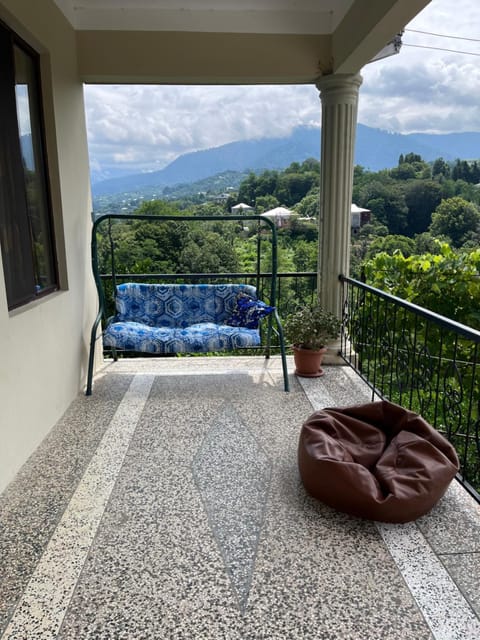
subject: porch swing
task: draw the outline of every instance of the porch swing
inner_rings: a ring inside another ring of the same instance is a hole
[[[96,342],[101,338],[104,352],[110,353],[116,362],[120,353],[162,356],[219,352],[234,352],[262,349],[266,359],[270,358],[274,336],[281,358],[285,391],[289,391],[289,385],[283,329],[277,310],[277,234],[275,224],[268,218],[256,215],[214,215],[210,216],[133,214],[102,214],[93,221],[91,248],[93,274],[98,294],[99,307],[91,332],[86,394],[91,396]],[[257,231],[255,273],[217,273],[127,274],[117,273],[116,245],[112,232],[115,224],[144,222],[141,228],[148,232],[151,223],[182,222],[189,224],[205,222],[238,222],[243,229],[254,223]],[[262,274],[262,248],[267,237],[271,248],[271,271]],[[108,248],[102,246],[102,267],[109,266],[104,273],[100,273],[99,238],[102,234]],[[263,287],[266,280],[271,284]]]

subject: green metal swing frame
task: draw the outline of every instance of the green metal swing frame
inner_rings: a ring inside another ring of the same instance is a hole
[[[289,392],[289,384],[283,327],[277,311],[278,274],[278,243],[277,230],[273,221],[266,217],[253,214],[245,215],[234,214],[224,215],[160,215],[127,213],[125,214],[109,213],[95,217],[92,228],[91,243],[92,268],[99,301],[98,312],[91,330],[86,395],[92,395],[92,390],[95,350],[97,341],[103,333],[99,333],[99,326],[108,322],[106,284],[109,283],[114,297],[118,280],[127,281],[132,279],[132,274],[120,274],[116,273],[115,244],[111,234],[112,222],[129,220],[161,223],[170,221],[181,222],[214,222],[218,221],[233,222],[257,222],[257,239],[256,272],[251,274],[207,273],[209,274],[192,273],[186,274],[135,274],[135,281],[153,279],[160,281],[189,279],[199,282],[203,279],[212,279],[226,281],[233,277],[238,278],[242,276],[255,279],[257,295],[264,295],[260,288],[262,277],[270,278],[269,303],[276,310],[266,318],[266,330],[261,332],[265,339],[265,343],[262,347],[266,359],[270,358],[272,345],[272,334],[276,334],[281,357],[285,391]],[[110,272],[102,275],[99,270],[98,245],[98,233],[101,224],[108,224],[108,232],[110,244]],[[261,224],[269,230],[271,249],[271,273],[261,273]],[[117,359],[116,351],[112,350],[113,359]]]

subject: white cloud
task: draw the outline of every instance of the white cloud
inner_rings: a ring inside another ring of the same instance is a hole
[[[237,140],[288,135],[295,126],[320,123],[320,101],[315,86],[238,86],[222,87],[178,86],[112,86],[92,85],[85,88],[89,142],[93,170],[105,177],[114,170],[129,173],[160,169],[182,153],[217,146]],[[433,132],[480,131],[480,58],[471,56],[406,46],[412,44],[475,52],[480,53],[480,43],[435,37],[406,30],[403,39],[405,44],[399,55],[367,65],[362,72],[364,80],[361,90],[359,108],[359,123],[402,133],[417,131]],[[407,28],[480,39],[480,4],[467,0],[434,0]]]
[[[304,124],[320,124],[320,102],[317,89],[312,86],[230,86],[210,87],[188,86],[115,86],[91,85],[85,91],[90,154],[106,173],[113,166],[139,172],[163,167],[182,153],[218,146],[241,139],[282,136],[289,134],[294,127]]]
[[[477,106],[480,102],[480,57],[420,47],[434,47],[480,54],[480,42],[475,42],[431,35],[419,31],[480,40],[480,5],[469,0],[433,0],[430,5],[409,24],[403,38],[404,45],[399,55],[366,66],[362,73],[364,78],[359,107],[359,120],[365,124],[403,133],[418,131],[434,133],[444,133],[456,131],[480,131],[480,111]]]

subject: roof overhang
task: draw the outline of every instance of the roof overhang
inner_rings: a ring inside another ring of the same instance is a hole
[[[53,0],[76,31],[80,75],[85,82],[178,83],[242,84],[251,83],[314,83],[320,76],[335,73],[358,73],[364,65],[376,58],[392,52],[388,45],[410,20],[426,6],[430,0],[295,0],[226,0]]]

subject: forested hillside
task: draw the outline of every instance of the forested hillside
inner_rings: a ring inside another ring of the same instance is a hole
[[[352,236],[351,255],[351,275],[359,278],[362,274],[374,285],[423,305],[473,326],[480,327],[480,317],[477,311],[480,305],[480,163],[458,160],[451,164],[440,158],[428,164],[416,153],[399,156],[398,167],[373,173],[357,165],[354,174],[353,202],[371,211],[371,220]],[[288,207],[298,214],[287,227],[279,230],[280,259],[279,269],[286,272],[315,271],[317,264],[317,222],[319,195],[319,162],[310,158],[302,163],[293,163],[283,171],[268,170],[258,175],[251,173],[241,182],[237,192],[232,192],[226,202],[205,201],[194,205],[189,198],[174,202],[152,201],[144,204],[136,211],[156,214],[186,212],[205,215],[229,212],[232,205],[243,202],[253,206],[257,214],[281,205]],[[256,230],[232,222],[227,231],[214,222],[195,228],[180,222],[167,224],[151,238],[142,224],[136,222],[113,229],[120,258],[117,270],[135,273],[155,272],[168,273],[254,271]],[[269,270],[266,262],[261,268]],[[104,250],[108,248],[104,238]]]

